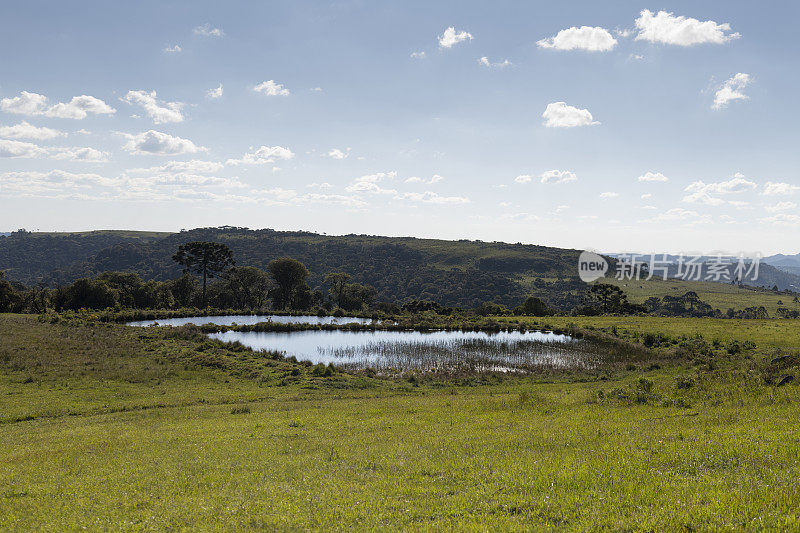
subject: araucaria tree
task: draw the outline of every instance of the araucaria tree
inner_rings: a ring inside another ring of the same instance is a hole
[[[203,306],[206,307],[206,296],[207,278],[212,278],[228,271],[234,264],[232,251],[224,244],[212,242],[195,241],[180,245],[172,259],[184,267],[184,272],[191,272],[202,276],[202,298]]]

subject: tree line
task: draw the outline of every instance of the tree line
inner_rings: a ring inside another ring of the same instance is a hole
[[[377,293],[373,287],[353,282],[347,273],[333,272],[326,275],[324,286],[327,290],[313,289],[308,285],[309,270],[299,261],[288,256],[270,261],[265,270],[254,267],[236,265],[231,250],[223,243],[195,241],[180,245],[172,258],[183,270],[182,276],[166,281],[145,281],[138,274],[130,272],[107,272],[93,278],[81,278],[70,284],[51,289],[44,287],[28,287],[8,281],[0,270],[0,311],[10,311],[40,313],[48,309],[63,310],[120,308],[146,309],[195,307],[200,308],[212,307],[221,309],[307,311],[317,307],[329,310],[366,311],[374,305]]]

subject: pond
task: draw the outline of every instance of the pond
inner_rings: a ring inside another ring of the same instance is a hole
[[[226,315],[224,316],[202,316],[160,319],[129,322],[125,325],[136,326],[149,326],[157,324],[161,326],[180,326],[188,324],[198,325],[209,324],[229,326],[234,324],[247,325],[270,321],[274,323],[287,324],[342,324],[355,323],[366,324],[373,323],[372,319],[349,317],[338,317],[326,316],[322,317],[311,315],[292,316],[272,315]]]
[[[414,331],[329,331],[312,330],[292,332],[239,332],[231,331],[212,333],[210,337],[226,342],[237,341],[254,350],[276,351],[297,359],[355,369],[371,368],[380,371],[416,371],[431,372],[478,371],[521,372],[544,368],[587,368],[595,366],[599,357],[590,343],[552,332],[527,332],[511,331],[494,333],[459,331],[418,332]]]

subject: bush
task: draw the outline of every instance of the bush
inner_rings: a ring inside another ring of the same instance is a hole
[[[249,414],[251,411],[249,407],[247,406],[236,406],[231,409],[231,414]]]

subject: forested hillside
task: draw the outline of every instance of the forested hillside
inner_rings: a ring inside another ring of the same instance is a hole
[[[171,258],[180,244],[196,240],[221,242],[232,248],[237,265],[264,268],[273,259],[285,256],[296,258],[305,264],[311,273],[309,282],[312,287],[319,286],[327,273],[340,271],[350,274],[355,282],[370,284],[377,289],[379,299],[396,302],[418,299],[435,301],[443,305],[473,307],[485,302],[518,305],[529,293],[531,287],[521,285],[520,279],[543,278],[537,285],[537,293],[555,307],[571,307],[578,302],[581,282],[574,278],[579,251],[531,245],[368,236],[364,235],[329,236],[305,232],[289,232],[224,227],[195,229],[172,234],[114,231],[54,234],[19,232],[0,238],[0,270],[6,270],[6,278],[29,285],[42,284],[53,287],[109,271],[134,271],[146,279],[165,280],[179,276],[182,270]]]

